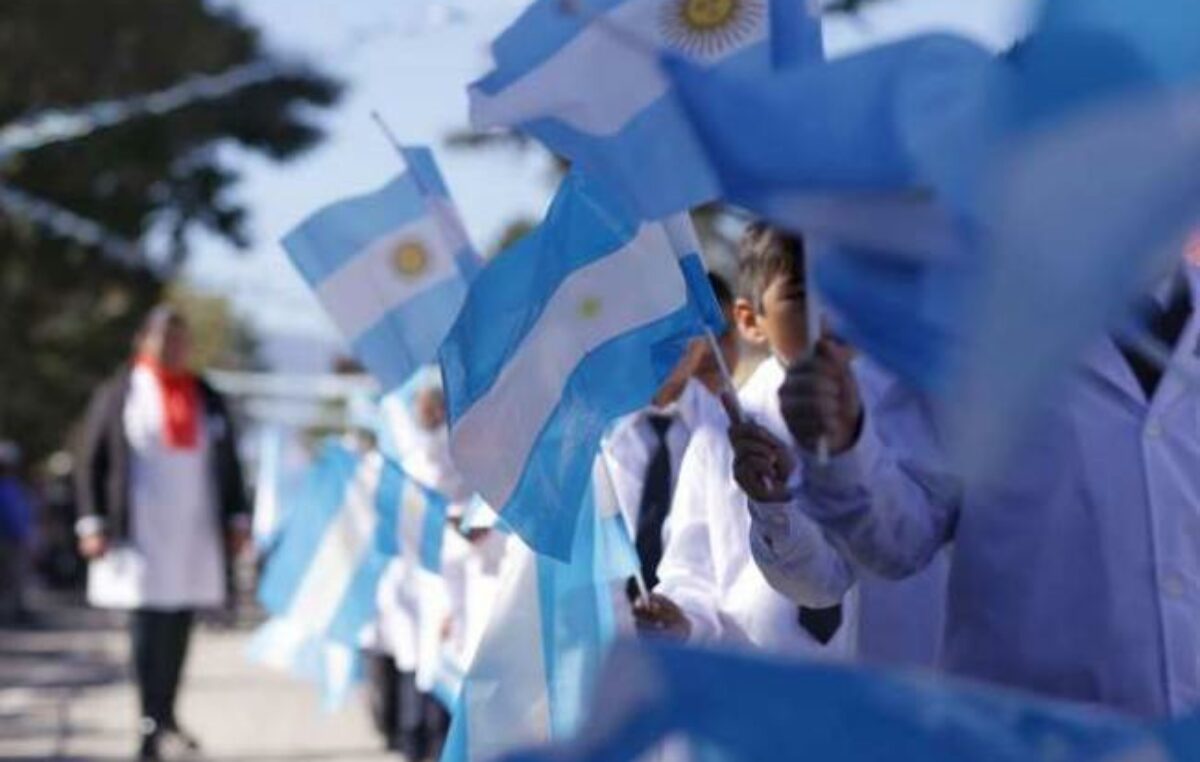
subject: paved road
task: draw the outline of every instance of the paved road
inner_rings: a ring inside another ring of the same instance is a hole
[[[135,745],[135,695],[126,678],[127,637],[121,618],[60,603],[39,610],[36,628],[0,630],[0,760],[128,760]],[[181,721],[205,743],[204,759],[267,762],[339,760],[350,762],[397,759],[382,753],[361,700],[332,715],[321,711],[315,689],[281,674],[248,664],[243,655],[248,632],[204,627],[195,633],[180,711]]]

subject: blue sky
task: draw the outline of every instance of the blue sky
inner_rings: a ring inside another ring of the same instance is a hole
[[[263,335],[286,334],[335,341],[336,333],[287,261],[277,241],[290,227],[322,204],[381,185],[400,168],[396,157],[369,117],[377,109],[404,142],[432,145],[473,239],[482,247],[490,246],[508,221],[518,216],[538,217],[552,191],[547,158],[537,149],[526,152],[446,150],[441,143],[448,132],[467,127],[466,85],[488,69],[487,43],[519,13],[529,0],[435,0],[226,0],[263,29],[269,45],[282,54],[299,57],[340,78],[348,88],[337,108],[318,116],[329,135],[317,148],[299,159],[281,166],[231,149],[227,157],[244,173],[237,194],[251,212],[252,249],[239,255],[222,242],[200,237],[186,278],[198,287],[226,294]],[[997,46],[1006,45],[1024,24],[1030,0],[885,0],[860,17],[826,26],[826,46],[834,54],[935,27],[963,32]]]

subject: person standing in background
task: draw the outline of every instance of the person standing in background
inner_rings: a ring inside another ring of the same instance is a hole
[[[195,611],[223,607],[226,597],[227,563],[249,538],[249,516],[233,421],[222,398],[187,366],[191,335],[185,319],[170,307],[158,306],[149,315],[137,337],[133,362],[122,368],[94,394],[81,431],[75,481],[80,518],[76,527],[81,554],[90,561],[89,600],[95,605],[131,608],[132,651],[141,708],[139,759],[158,759],[164,741],[195,751],[199,744],[180,728],[174,711]],[[97,583],[102,570],[107,584],[120,590],[103,591]]]
[[[0,624],[21,624],[27,615],[24,595],[25,575],[30,553],[30,546],[33,536],[33,508],[29,493],[20,479],[19,470],[21,455],[19,448],[11,442],[0,440]]]

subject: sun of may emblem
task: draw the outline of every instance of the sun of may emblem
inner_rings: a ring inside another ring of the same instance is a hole
[[[428,266],[428,254],[423,245],[418,242],[405,242],[398,245],[394,250],[392,263],[395,271],[404,279],[413,279],[424,273]]]
[[[581,318],[588,320],[598,317],[603,308],[602,301],[597,297],[593,296],[589,296],[580,301],[578,308],[578,313]]]
[[[663,36],[667,44],[685,53],[700,57],[711,57],[722,53],[740,44],[753,34],[765,17],[765,0],[663,0],[660,12],[660,24]]]

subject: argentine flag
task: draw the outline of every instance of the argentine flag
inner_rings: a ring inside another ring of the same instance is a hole
[[[363,626],[375,618],[376,585],[389,559],[399,553],[397,519],[406,486],[405,474],[377,452],[360,456],[337,444],[327,444],[306,480],[296,506],[291,510],[276,551],[269,558],[259,589],[260,600],[271,614],[299,624],[312,635],[354,646]]]
[[[313,214],[285,237],[282,246],[351,346],[354,354],[387,391],[398,386],[421,366],[432,360],[465,295],[468,284],[481,263],[467,237],[429,149],[402,148],[408,171],[372,193],[340,201]]]
[[[785,35],[788,46],[802,46],[814,61],[822,54],[819,22],[806,13],[778,13],[774,4],[801,4],[802,0],[556,0],[538,0],[492,44],[495,69],[471,87],[471,120],[475,128],[514,127],[529,133],[577,167],[625,195],[645,219],[658,219],[719,197],[721,187],[658,65],[660,56],[678,56],[701,66],[756,76],[772,69],[772,33]],[[772,29],[786,21],[797,28]]]
[[[584,496],[585,509],[574,534],[570,563],[533,553],[519,542],[509,546],[513,557],[480,643],[458,691],[451,730],[441,762],[478,762],[521,747],[570,737],[586,720],[587,703],[598,681],[603,659],[616,634],[615,605],[623,582],[636,566],[636,557],[631,564],[629,542],[608,529],[620,521],[601,458],[593,460],[592,480]]]
[[[535,551],[567,559],[579,509],[601,436],[612,419],[646,405],[679,358],[688,339],[703,331],[705,319],[719,326],[722,318],[706,279],[687,215],[659,223],[638,222],[612,195],[577,173],[564,181],[541,226],[491,261],[475,280],[463,308],[440,353],[451,431],[451,451],[466,480]]]

